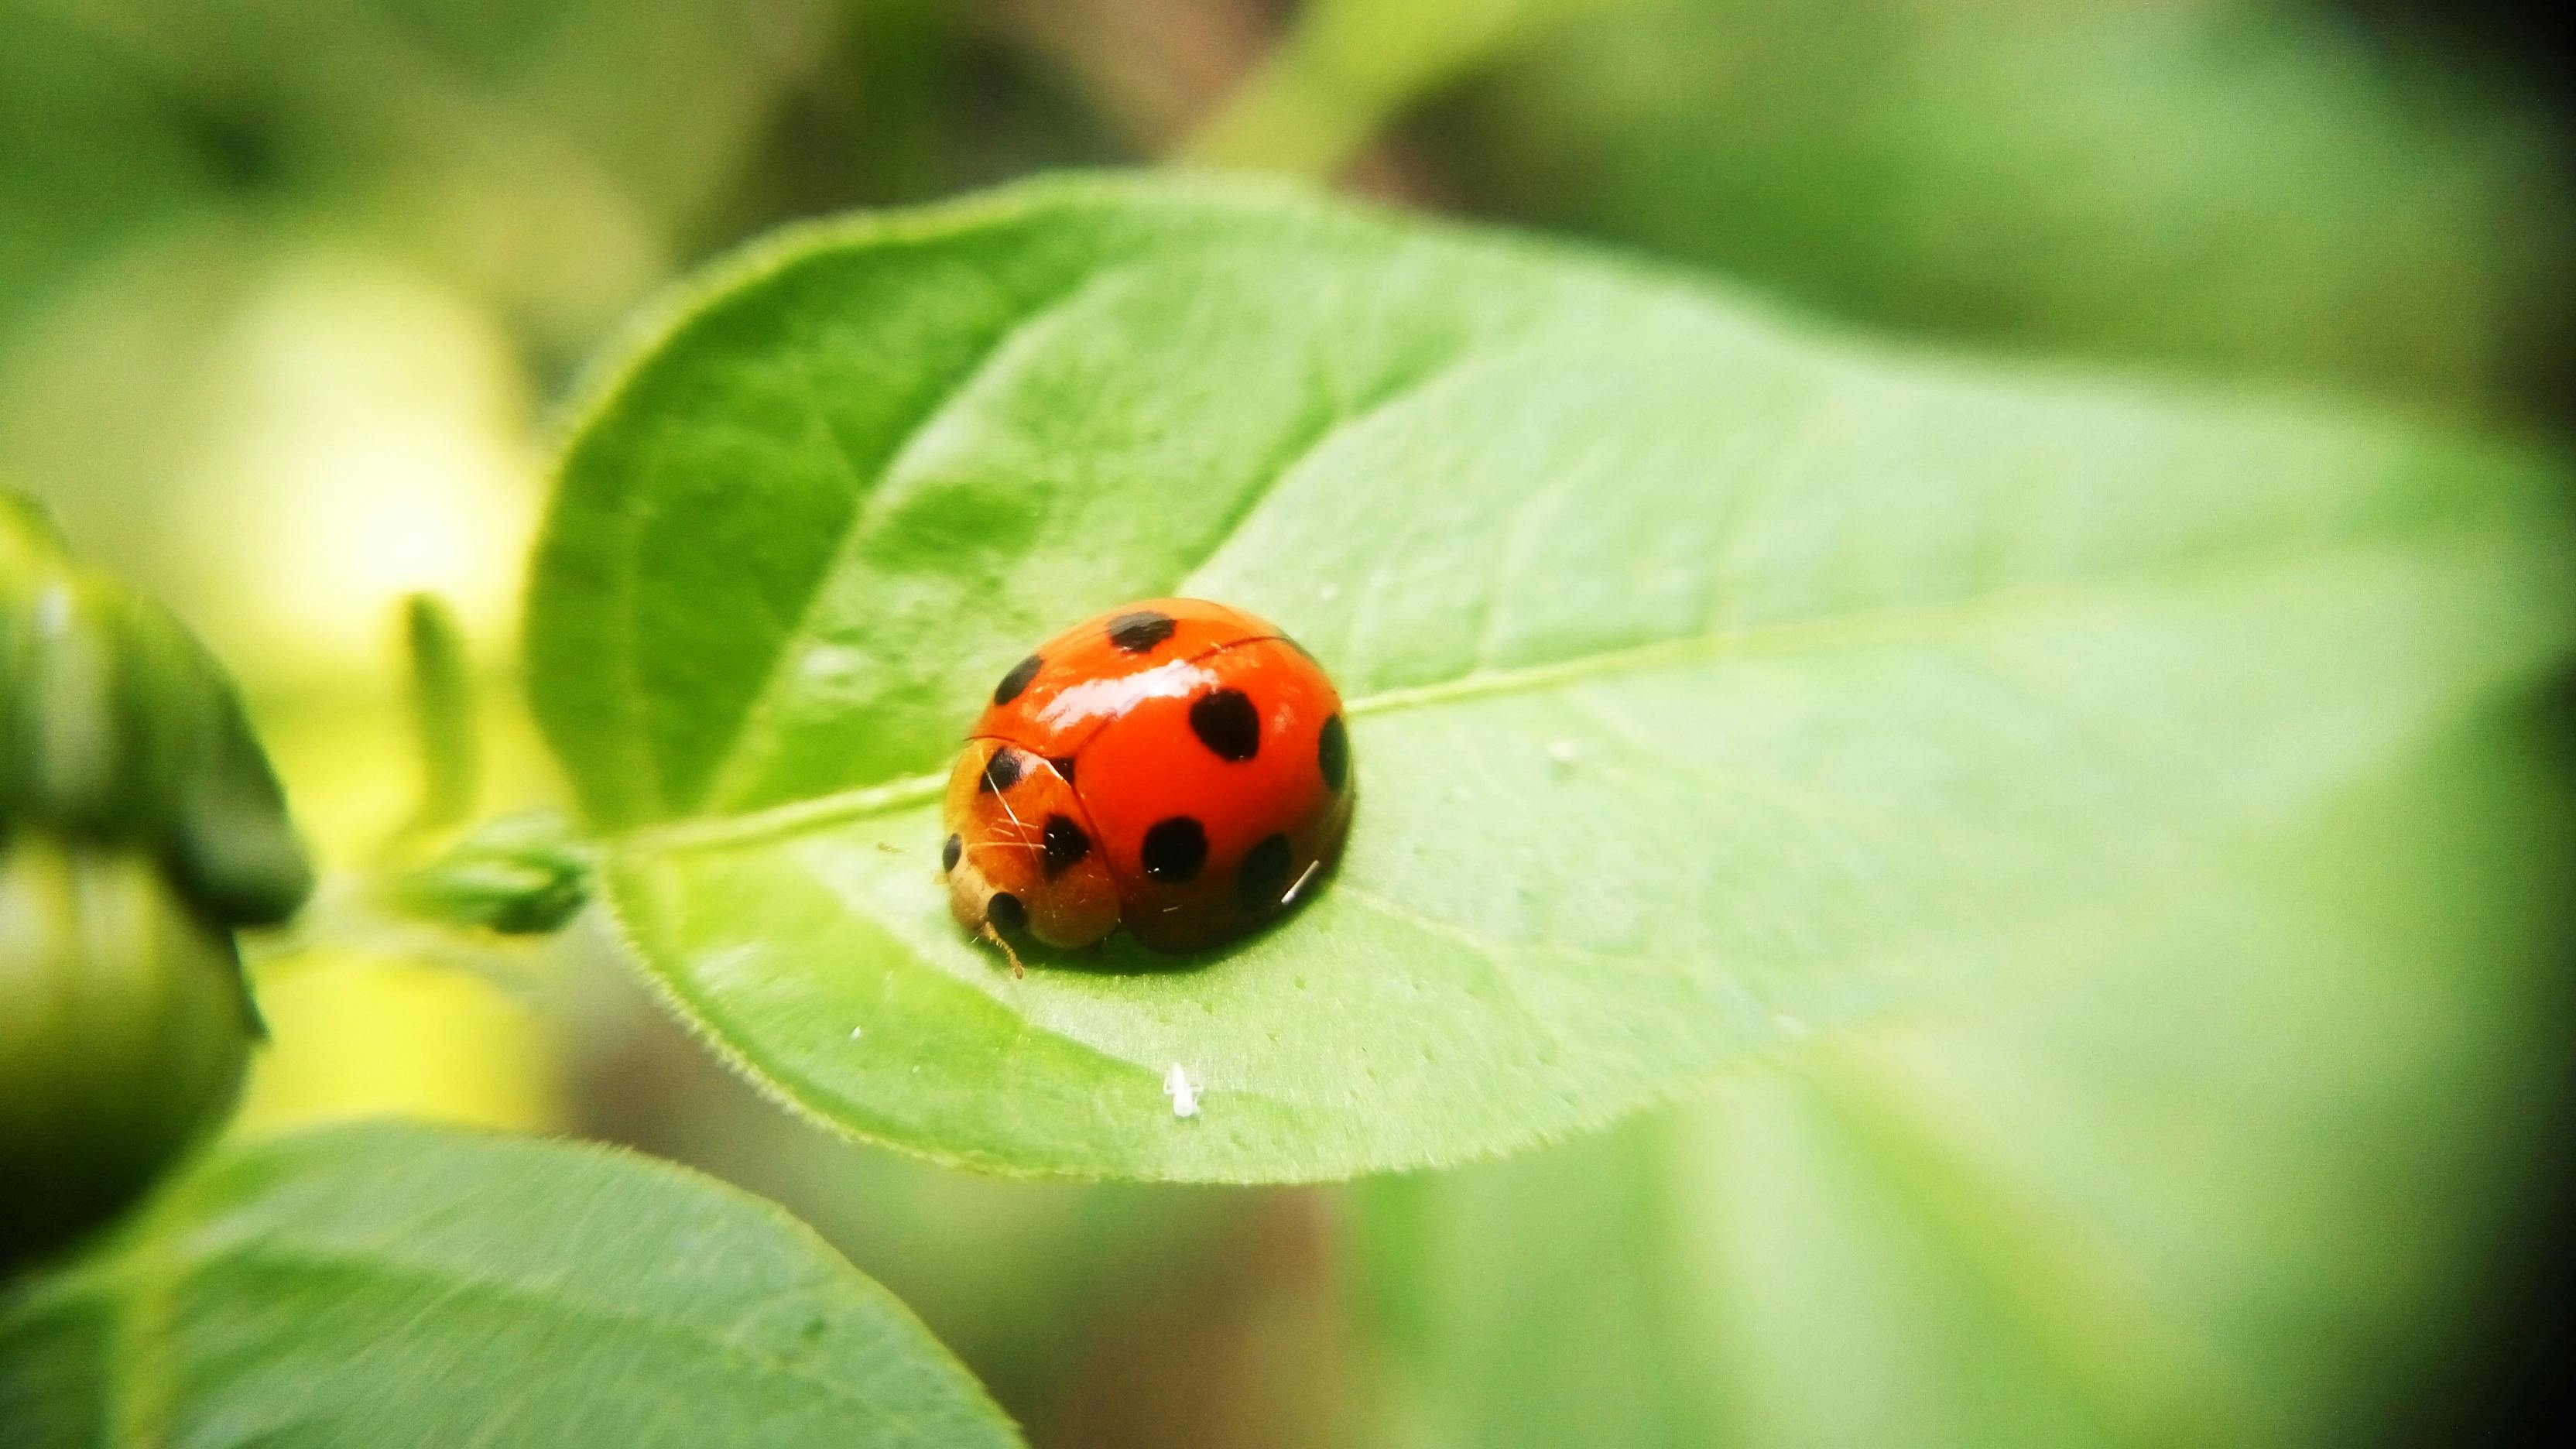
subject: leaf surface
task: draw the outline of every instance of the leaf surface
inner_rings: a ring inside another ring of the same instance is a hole
[[[1148,1177],[1297,1180],[1485,1156],[1605,1122],[1741,1061],[1898,1013],[1965,1012],[2067,972],[2070,945],[2147,929],[2172,878],[2219,844],[2276,833],[2465,707],[2529,687],[2569,642],[2555,460],[2320,409],[2250,404],[1869,349],[1712,291],[1572,254],[1229,183],[1099,177],[789,234],[683,298],[578,424],[538,562],[527,643],[536,708],[609,849],[604,880],[631,943],[680,1011],[768,1088],[841,1129],[993,1169]],[[1041,637],[1096,608],[1166,592],[1221,598],[1277,620],[1326,663],[1349,702],[1361,805],[1344,868],[1286,925],[1221,954],[1177,963],[1120,942],[1012,977],[949,922],[937,869],[937,781],[991,683]],[[1201,1116],[1177,1121],[1160,1089],[1175,1062],[1205,1086]]]
[[[2511,714],[2467,720],[2334,801],[2293,838],[2216,851],[2164,899],[2154,927],[2071,946],[2066,978],[1983,1016],[1890,1022],[1725,1083],[1694,1103],[1548,1153],[1460,1172],[1374,1181],[1357,1189],[1359,1325],[1387,1443],[1496,1449],[1583,1441],[1702,1445],[2332,1445],[2405,1437],[2470,1443],[2465,1424],[2499,1411],[2473,1392],[2527,1337],[2529,1263],[2552,1256],[2557,1219],[2531,1206],[2565,1091],[2569,1011],[2565,901],[2576,880],[2565,750]]]
[[[900,1304],[779,1210],[684,1172],[604,1149],[369,1123],[225,1150],[176,1184],[109,1247],[0,1300],[0,1420],[12,1449],[134,1444],[455,1446],[847,1445],[1015,1445],[1019,1437],[971,1378]]]

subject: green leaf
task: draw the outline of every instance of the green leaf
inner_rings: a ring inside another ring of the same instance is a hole
[[[2327,799],[2463,709],[2524,691],[2566,654],[2569,586],[2556,460],[2344,414],[2125,388],[1859,348],[1710,292],[1571,254],[1228,183],[1106,178],[1029,186],[975,203],[791,233],[702,285],[608,384],[571,439],[537,566],[527,644],[535,706],[607,847],[604,887],[642,961],[681,1012],[769,1089],[841,1129],[993,1169],[1179,1178],[1300,1179],[1490,1155],[1609,1121],[1763,1052],[1790,1052],[1891,1015],[1961,1011],[2065,977],[2071,949],[2152,929],[2175,877],[2223,843],[2299,832]],[[1013,978],[948,920],[936,863],[938,781],[981,697],[1032,642],[1093,608],[1164,592],[1220,597],[1274,618],[1320,656],[1348,699],[1362,797],[1345,866],[1282,928],[1214,957],[1176,963],[1118,941]],[[1159,1087],[1176,1062],[1205,1086],[1203,1113],[1176,1120]]]
[[[659,1163],[597,1148],[384,1124],[329,1129],[224,1152],[174,1186],[108,1250],[0,1300],[0,1415],[13,1449],[140,1443],[446,1445],[1006,1445],[1019,1439],[979,1387],[900,1305],[777,1209]]]
[[[1706,1101],[1555,1152],[1473,1171],[1369,1183],[1359,1196],[1363,1341],[1371,1345],[1381,1444],[1491,1448],[1583,1442],[1683,1445],[2335,1445],[2403,1439],[2465,1443],[2419,1419],[2458,1399],[2437,1376],[2514,1351],[2485,1294],[2524,1260],[2530,1232],[2559,1232],[2527,1199],[2566,1094],[2571,798],[2563,744],[2536,750],[2527,718],[2468,721],[2331,806],[2305,836],[2215,852],[2174,889],[2151,930],[2072,947],[2068,978],[1983,1018],[1898,1021],[1727,1083]]]
[[[522,812],[483,823],[434,859],[393,878],[388,895],[393,906],[407,913],[451,925],[478,927],[504,934],[544,934],[561,928],[588,902],[590,864],[585,848],[565,822],[550,812]]]

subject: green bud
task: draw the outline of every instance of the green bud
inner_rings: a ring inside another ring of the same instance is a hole
[[[428,865],[402,876],[393,889],[394,904],[412,914],[449,924],[474,926],[506,934],[540,934],[561,928],[587,901],[590,862],[561,818],[539,811],[492,820]]]
[[[60,1246],[118,1212],[229,1108],[259,1028],[232,938],[235,927],[283,921],[310,890],[310,869],[290,827],[282,794],[223,670],[159,604],[69,556],[49,518],[0,493],[0,1269]]]
[[[249,1046],[260,1032],[229,932],[172,889],[156,859],[128,849],[67,844],[51,832],[20,830],[0,845],[0,1185],[0,1267],[45,1253],[117,1213],[226,1112],[239,1087]]]
[[[312,888],[311,870],[292,830],[281,790],[223,669],[165,609],[114,578],[69,558],[50,522],[30,507],[0,494],[0,829],[23,826],[55,831],[70,840],[126,845],[164,860],[174,882],[204,913],[227,926],[275,924],[293,912]]]
[[[140,802],[126,770],[128,733],[118,711],[119,673],[116,600],[63,567],[38,567],[22,578],[0,613],[0,760],[7,779],[0,786],[0,818],[45,820],[83,834],[121,831]]]
[[[283,793],[236,696],[213,659],[167,613],[139,597],[122,628],[122,709],[134,744],[128,751],[136,782],[150,794],[137,805],[149,819],[174,880],[200,907],[232,925],[274,925],[292,914],[310,891],[313,876],[285,808]]]

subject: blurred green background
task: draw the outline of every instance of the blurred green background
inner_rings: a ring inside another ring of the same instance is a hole
[[[933,198],[1050,167],[1168,161],[1293,171],[1424,209],[1586,238],[1926,344],[2360,396],[2399,412],[2560,435],[2576,367],[2565,59],[2501,8],[2199,0],[603,0],[0,0],[0,479],[50,500],[80,548],[166,598],[239,674],[324,864],[345,874],[379,858],[418,794],[396,624],[402,597],[432,589],[456,606],[483,685],[485,811],[559,799],[511,679],[519,578],[539,505],[548,412],[627,311],[683,268],[786,219]],[[1671,1230],[1649,1185],[1687,1161],[1692,1120],[1648,1123],[1509,1173],[1358,1189],[1233,1190],[995,1183],[836,1143],[762,1104],[667,1021],[585,930],[544,946],[484,950],[386,928],[316,952],[273,943],[257,965],[273,1035],[236,1131],[376,1110],[604,1136],[692,1162],[785,1202],[916,1307],[1044,1445],[1428,1443],[1362,1334],[1407,1194],[1453,1193],[1494,1254],[1540,1256],[1576,1210],[1592,1244]],[[1686,1440],[1637,1365],[1675,1351],[1654,1292],[1606,1264],[1566,1263],[1549,1311],[1582,1311],[1601,1443]],[[2498,1297],[2444,1402],[2379,1428],[2445,1443],[2542,1407],[2555,1360],[2545,1269],[2514,1261],[2522,1298]],[[1513,1304],[1477,1305],[1478,1261],[1449,1241],[1399,1255],[1457,1280],[1410,1311],[1509,1319]],[[1546,1195],[1565,1180],[1599,1185],[1576,1209]]]

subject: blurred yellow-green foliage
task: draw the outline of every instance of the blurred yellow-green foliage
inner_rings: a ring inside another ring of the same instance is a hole
[[[871,0],[0,0],[0,476],[51,501],[81,548],[165,597],[237,672],[332,878],[383,858],[419,789],[395,624],[401,598],[432,590],[457,608],[481,681],[487,812],[556,798],[510,676],[520,572],[539,503],[543,418],[624,313],[679,269],[790,217],[943,195],[1051,166],[1168,160],[1301,171],[1417,206],[1585,236],[1946,345],[2062,355],[2365,394],[2403,410],[2532,425],[2563,404],[2575,219],[2551,97],[2492,32],[2360,23],[2349,11],[2257,0]],[[386,929],[357,947],[263,949],[259,993],[274,1032],[236,1130],[373,1110],[617,1136],[710,1168],[786,1202],[912,1303],[1045,1443],[1255,1445],[1337,1441],[1348,1434],[1333,1193],[995,1184],[827,1142],[722,1075],[579,936],[551,948],[465,953]]]

